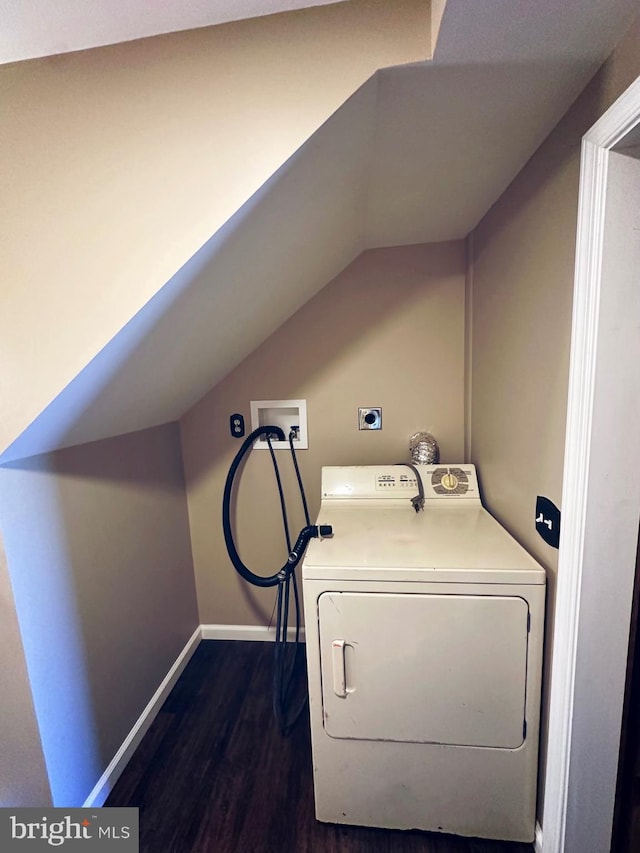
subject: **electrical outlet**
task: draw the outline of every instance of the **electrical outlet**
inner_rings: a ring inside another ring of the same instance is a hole
[[[362,407],[358,409],[358,430],[380,430],[382,427],[382,412],[381,407],[372,407],[362,408]]]
[[[238,438],[244,437],[245,433],[245,426],[244,417],[239,413],[235,413],[230,416],[230,431],[232,436]]]

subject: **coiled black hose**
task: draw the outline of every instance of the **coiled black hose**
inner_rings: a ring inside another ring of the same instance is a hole
[[[293,430],[289,436],[289,443],[304,510],[306,525],[300,532],[292,548],[290,537],[285,502],[279,471],[271,443],[272,436],[283,442],[285,438],[283,430],[276,426],[263,426],[255,430],[244,440],[229,469],[223,495],[223,532],[228,553],[236,570],[247,582],[260,587],[278,586],[276,608],[276,631],[274,661],[273,696],[274,714],[283,734],[289,734],[306,705],[306,692],[292,713],[287,714],[296,663],[300,646],[300,602],[295,571],[311,538],[330,535],[333,529],[328,525],[311,525],[302,481],[295,453]],[[257,575],[244,564],[236,549],[231,526],[230,511],[233,483],[239,467],[245,455],[261,435],[266,436],[274,468],[280,500],[286,542],[289,555],[285,564],[274,574],[267,576]],[[295,641],[294,652],[289,666],[287,666],[287,636],[291,587],[293,587],[295,608]]]
[[[254,442],[260,435],[275,436],[281,441],[285,440],[284,432],[278,426],[262,426],[253,431],[244,441],[232,463],[226,479],[223,497],[223,531],[226,545],[231,561],[238,572],[245,580],[254,585],[262,587],[275,586],[293,572],[300,561],[310,539],[331,534],[331,526],[319,526],[307,524],[300,532],[294,546],[290,551],[288,560],[278,571],[269,576],[260,576],[251,571],[242,561],[236,549],[231,527],[230,514],[231,497],[233,484],[236,473],[245,454],[252,446]]]

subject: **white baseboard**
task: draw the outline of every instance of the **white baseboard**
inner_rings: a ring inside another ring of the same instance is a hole
[[[275,628],[264,626],[232,625],[220,625],[211,624],[198,626],[129,733],[104,772],[83,804],[84,807],[101,807],[131,758],[134,752],[154,720],[168,695],[194,653],[201,639],[269,641],[275,641]],[[534,849],[536,853],[542,853],[542,830],[540,824],[536,822]],[[290,628],[288,632],[291,639],[295,639],[295,630]],[[300,632],[301,640],[304,640],[304,627]]]
[[[194,632],[104,772],[83,804],[84,807],[101,807],[155,718],[165,700],[195,651],[201,639],[269,641],[275,641],[275,627],[242,625],[221,625],[211,624],[199,626]],[[295,630],[291,628],[287,630],[289,640],[295,640]],[[300,631],[300,639],[304,642],[304,627]]]
[[[101,807],[104,803],[127,764],[158,713],[162,705],[195,651],[202,637],[200,625],[195,631],[165,677],[104,772],[83,804],[84,807]]]
[[[256,641],[275,641],[275,626],[228,625],[208,624],[200,625],[202,634],[202,639]],[[287,635],[289,641],[295,640],[295,630],[289,627]],[[300,629],[300,640],[304,642],[305,637],[304,628]]]

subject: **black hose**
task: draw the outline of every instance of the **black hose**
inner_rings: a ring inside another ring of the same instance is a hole
[[[306,497],[302,480],[298,464],[293,441],[294,441],[294,433],[292,430],[289,435],[289,441],[292,458],[301,496],[303,507],[306,525],[310,526],[310,519]]]
[[[231,465],[226,479],[223,496],[222,519],[225,542],[231,561],[238,572],[247,582],[260,587],[268,587],[276,585],[288,575],[292,573],[300,561],[310,539],[331,534],[331,527],[324,525],[320,527],[308,524],[301,530],[285,564],[275,573],[266,577],[255,574],[243,563],[236,549],[231,526],[230,512],[232,489],[235,476],[244,456],[260,435],[275,435],[280,440],[285,441],[284,432],[278,426],[264,426],[256,429],[245,439]]]
[[[266,438],[276,479],[276,482],[279,495],[284,533],[288,552],[291,552],[291,543],[285,499],[278,466],[271,440],[271,435],[267,434]]]
[[[284,494],[278,466],[270,439],[275,435],[281,442],[285,438],[282,430],[275,426],[264,426],[255,430],[245,439],[232,463],[226,480],[223,497],[223,529],[225,541],[231,561],[240,575],[251,584],[262,587],[278,586],[276,601],[276,632],[274,656],[273,691],[273,711],[281,732],[285,735],[291,732],[307,703],[306,691],[293,712],[288,715],[286,710],[289,703],[300,646],[300,603],[295,570],[302,557],[311,538],[332,534],[332,529],[329,525],[311,526],[306,498],[293,444],[294,432],[289,434],[289,442],[303,505],[306,525],[300,532],[292,548],[291,543]],[[255,574],[242,562],[236,549],[231,528],[230,509],[234,478],[244,457],[255,441],[261,434],[266,436],[273,464],[282,512],[284,531],[289,556],[284,566],[275,574],[265,577]],[[293,586],[295,610],[295,642],[291,663],[287,667],[287,658],[289,607],[291,585]]]
[[[276,435],[279,440],[285,441],[284,433],[279,427],[271,426],[258,428],[248,435],[242,444],[231,465],[226,479],[223,497],[222,518],[225,543],[231,560],[236,570],[247,582],[260,587],[268,587],[277,585],[280,581],[282,572],[287,569],[287,563],[278,572],[266,577],[260,576],[251,571],[242,561],[236,549],[231,526],[230,515],[231,497],[233,484],[236,473],[245,455],[259,436],[264,435]]]

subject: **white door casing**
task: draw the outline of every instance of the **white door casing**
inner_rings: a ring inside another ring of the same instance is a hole
[[[640,408],[640,162],[614,151],[640,122],[640,77],[584,136],[582,147],[571,352],[562,504],[563,520],[559,555],[542,846],[545,853],[578,853],[609,850],[611,835],[640,503],[640,443],[637,436]]]

